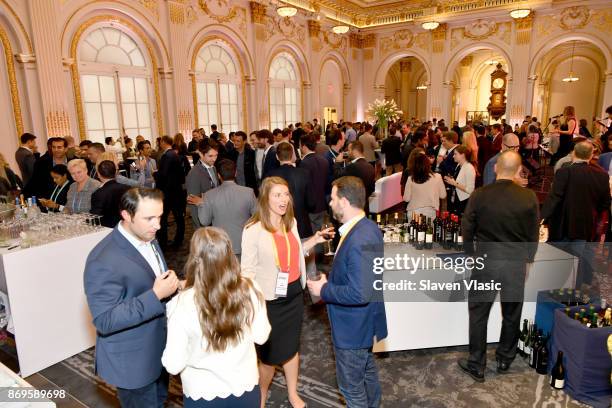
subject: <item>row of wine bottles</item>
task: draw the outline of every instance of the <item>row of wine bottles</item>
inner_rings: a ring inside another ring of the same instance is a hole
[[[436,218],[432,219],[421,214],[413,213],[411,219],[408,221],[408,214],[404,213],[401,220],[399,214],[396,212],[391,220],[388,213],[383,219],[380,213],[376,215],[376,222],[383,234],[385,242],[408,243],[412,245],[418,250],[427,249],[432,249],[435,243],[445,249],[463,251],[463,240],[461,228],[461,222],[459,216],[445,212],[436,211]]]
[[[519,337],[518,348],[518,354],[527,360],[530,367],[535,369],[538,374],[547,375],[549,370],[549,354],[548,343],[550,339],[550,335],[544,335],[541,329],[538,329],[536,324],[530,323],[525,318],[523,322],[523,327]],[[565,369],[563,363],[563,352],[559,351],[555,364],[550,373],[550,384],[553,388],[560,389],[564,388],[565,380]]]
[[[587,293],[582,292],[578,289],[562,288],[558,290],[550,290],[549,295],[555,302],[561,303],[569,307],[576,306],[585,305],[590,302],[590,298]]]
[[[565,314],[569,317],[580,322],[586,327],[591,328],[612,327],[612,307],[610,307],[597,311],[595,305],[590,305],[588,310],[582,306],[578,311],[573,313],[573,317],[569,307],[565,307]]]

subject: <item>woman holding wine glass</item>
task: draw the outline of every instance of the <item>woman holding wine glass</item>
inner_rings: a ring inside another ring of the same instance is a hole
[[[318,231],[311,237],[302,242],[298,233],[296,221],[293,214],[293,205],[287,181],[279,177],[266,177],[261,185],[257,211],[248,222],[243,232],[241,265],[243,274],[254,279],[262,289],[266,302],[268,318],[272,328],[268,341],[258,348],[261,400],[261,408],[265,406],[268,390],[273,377],[276,365],[282,366],[286,378],[289,401],[292,407],[301,408],[306,405],[297,392],[297,383],[299,367],[299,342],[303,313],[303,299],[302,294],[306,279],[305,253],[313,249],[315,245],[326,241],[324,235],[334,237],[333,229]]]

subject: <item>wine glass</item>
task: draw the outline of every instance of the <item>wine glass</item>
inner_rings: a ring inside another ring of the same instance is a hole
[[[325,240],[326,238],[327,248],[327,252],[323,255],[328,256],[333,256],[336,254],[335,253],[332,249],[332,235],[328,233],[324,232],[325,231],[331,228],[333,228],[333,224],[329,223],[324,223],[322,226],[322,235]]]

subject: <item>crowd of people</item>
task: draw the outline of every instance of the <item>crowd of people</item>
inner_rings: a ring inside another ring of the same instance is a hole
[[[401,187],[408,215],[417,214],[433,218],[440,209],[462,216],[465,242],[493,240],[535,242],[540,222],[549,226],[551,240],[565,243],[564,249],[585,259],[585,243],[610,237],[610,177],[612,173],[611,106],[594,137],[568,106],[560,125],[553,119],[543,130],[536,118],[526,117],[522,126],[474,123],[448,128],[443,120],[395,122],[385,130],[369,123],[329,123],[324,128],[315,120],[282,129],[222,133],[212,124],[210,136],[195,128],[188,144],[182,134],[158,137],[154,144],[142,137],[106,138],[105,144],[84,140],[76,147],[73,138],[48,138],[46,153],[38,155],[35,135],[25,133],[15,157],[21,173],[21,180],[0,157],[2,188],[36,197],[43,211],[99,214],[112,232],[89,254],[85,272],[85,290],[97,332],[96,373],[117,388],[122,407],[162,406],[167,395],[168,373],[181,375],[185,406],[264,407],[276,366],[283,368],[290,405],[296,408],[306,406],[297,391],[304,289],[327,304],[335,355],[338,386],[349,407],[378,406],[382,397],[371,345],[387,336],[384,304],[372,293],[374,274],[361,266],[384,254],[382,233],[369,218],[368,201],[380,176],[402,172]],[[470,301],[470,356],[459,366],[478,381],[484,380],[486,326],[492,298]],[[506,305],[502,307],[506,329],[498,348],[498,370],[505,373],[514,358],[521,307]],[[541,207],[527,183],[543,159],[556,167],[552,189]],[[184,245],[186,217],[194,228],[184,272],[169,270],[163,254]],[[316,262],[321,260],[321,243],[334,241],[335,255],[329,275],[318,273]],[[591,286],[593,275],[587,262],[582,262],[577,285]],[[533,260],[534,252],[528,249],[514,267],[518,271]],[[170,213],[176,226],[172,241],[168,236]]]

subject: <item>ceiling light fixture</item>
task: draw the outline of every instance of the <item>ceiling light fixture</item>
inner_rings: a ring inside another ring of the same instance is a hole
[[[564,82],[570,83],[578,81],[580,78],[576,76],[574,76],[573,69],[573,61],[575,45],[575,40],[572,44],[572,50],[570,62],[570,66],[569,75],[561,80]]]
[[[523,8],[519,7],[510,11],[510,16],[515,19],[521,19],[527,17],[531,12],[532,11],[528,8]]]
[[[298,10],[294,7],[290,6],[282,6],[277,8],[277,14],[282,17],[292,17],[296,15]]]
[[[416,89],[419,90],[426,90],[428,88],[427,85],[422,84],[422,85],[417,86]]]
[[[422,28],[428,30],[433,30],[439,27],[440,23],[435,21],[430,21],[422,23]]]
[[[344,34],[348,32],[350,28],[349,26],[343,24],[339,24],[333,27],[332,26],[332,31],[336,34]]]

